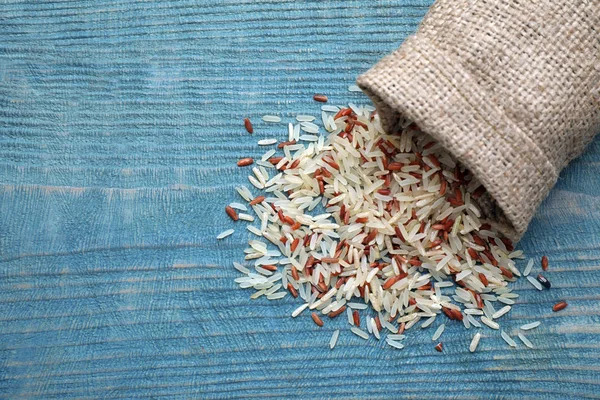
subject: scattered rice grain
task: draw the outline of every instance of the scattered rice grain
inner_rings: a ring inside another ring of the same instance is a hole
[[[537,328],[541,323],[540,321],[534,321],[534,322],[522,325],[520,328],[522,330],[529,330]]]
[[[338,329],[336,330],[335,330],[330,340],[329,345],[330,349],[332,349],[335,347],[339,337],[340,330]]]
[[[528,340],[523,334],[519,332],[518,335],[519,339],[524,343],[526,347],[533,349],[534,347],[531,341]]]
[[[437,329],[433,335],[432,337],[432,341],[435,341],[441,336],[445,329],[445,324],[441,324]]]
[[[527,280],[538,290],[540,291],[544,289],[543,288],[541,284],[534,278],[531,276],[527,276]]]
[[[219,240],[223,239],[229,236],[234,233],[234,229],[227,229],[219,234],[216,238]]]
[[[369,336],[368,333],[356,327],[352,327],[351,330],[354,334],[366,340],[370,337]]]
[[[268,139],[263,139],[258,141],[258,145],[261,146],[265,146],[272,145],[277,143],[277,139],[271,138],[266,138]]]
[[[262,118],[264,122],[275,123],[281,122],[281,118],[277,116],[269,115],[264,115]]]
[[[501,336],[506,343],[511,347],[516,347],[516,343],[506,332],[502,331],[501,332]]]
[[[469,349],[470,352],[475,352],[478,346],[479,342],[481,338],[481,334],[480,333],[476,333],[473,338],[470,344]]]

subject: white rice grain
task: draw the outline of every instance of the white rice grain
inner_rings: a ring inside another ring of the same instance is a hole
[[[541,323],[540,321],[536,321],[534,322],[522,325],[520,328],[520,329],[525,331],[537,328]]]
[[[267,299],[270,300],[276,300],[281,299],[287,295],[287,292],[279,292],[268,295],[267,294]]]
[[[295,318],[296,317],[310,305],[307,303],[305,303],[298,307],[292,312],[291,316]]]
[[[262,118],[264,122],[276,123],[281,122],[281,118],[277,116],[271,115],[264,115]]]
[[[261,146],[265,146],[272,145],[277,143],[277,139],[271,138],[266,138],[268,139],[263,139],[258,141],[258,145]]]
[[[519,332],[518,335],[519,339],[524,343],[526,347],[533,349],[534,347],[531,341],[528,340],[523,334]]]
[[[504,307],[497,311],[492,315],[493,319],[497,319],[501,317],[507,313],[511,310],[511,306],[508,305]]]
[[[436,317],[435,315],[426,320],[426,321],[421,324],[421,328],[426,328],[428,327],[435,321]]]
[[[340,331],[339,329],[338,329],[334,331],[330,340],[329,345],[330,349],[332,349],[335,347],[339,337]]]
[[[482,316],[481,318],[481,322],[482,322],[489,327],[496,330],[499,329],[499,324],[491,320],[485,316]]]
[[[445,329],[445,324],[441,324],[437,329],[433,335],[432,337],[432,341],[435,341],[441,336]]]
[[[235,232],[234,229],[227,229],[219,234],[216,238],[216,239],[220,240],[225,238],[229,236]]]
[[[523,276],[528,276],[530,273],[534,264],[534,260],[535,259],[531,258],[528,263],[523,273]]]
[[[516,343],[506,332],[502,331],[501,332],[501,336],[506,343],[511,347],[516,347]]]
[[[527,276],[527,280],[531,283],[531,285],[535,287],[537,290],[542,291],[543,289],[542,285],[534,278],[530,276]]]
[[[403,344],[396,341],[392,340],[388,338],[387,337],[386,341],[388,345],[397,349],[403,349],[404,347],[404,345]]]
[[[242,211],[246,211],[248,210],[246,206],[243,204],[235,202],[233,202],[229,204],[229,206],[235,209],[241,210]]]
[[[370,337],[369,336],[368,333],[356,327],[352,327],[351,330],[351,332],[360,337],[366,340]]]
[[[359,310],[363,310],[368,308],[366,304],[357,303],[353,302],[349,302],[351,303],[347,303],[347,306],[354,309]]]
[[[244,213],[239,213],[238,216],[240,220],[242,220],[252,222],[256,219],[251,215]]]
[[[480,333],[476,333],[473,338],[470,344],[469,349],[470,352],[475,352],[477,348],[481,338],[481,334]]]
[[[262,232],[257,228],[251,225],[247,225],[246,229],[257,236],[262,236]]]
[[[245,267],[239,263],[235,262],[233,262],[233,264],[234,268],[238,270],[240,272],[247,275],[250,271]]]

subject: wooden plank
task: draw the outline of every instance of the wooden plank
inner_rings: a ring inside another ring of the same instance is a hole
[[[108,2],[5,2],[0,5],[0,116],[0,330],[0,397],[118,398],[151,397],[251,398],[255,397],[418,398],[533,398],[598,397],[599,374],[600,221],[600,144],[598,140],[564,171],[556,188],[542,206],[520,246],[531,257],[549,256],[552,290],[539,293],[524,280],[514,284],[520,302],[502,324],[513,337],[521,324],[540,319],[544,325],[528,334],[537,349],[509,349],[496,333],[485,330],[478,353],[467,352],[472,333],[451,322],[443,334],[444,354],[435,353],[430,337],[436,326],[411,332],[406,350],[396,351],[380,342],[355,338],[341,319],[316,329],[308,316],[293,319],[288,316],[298,303],[289,297],[279,302],[247,299],[250,293],[235,287],[232,261],[239,260],[249,233],[226,218],[222,205],[239,198],[232,189],[245,181],[246,171],[234,166],[237,158],[262,154],[255,141],[267,137],[285,138],[287,126],[260,122],[262,114],[278,114],[287,122],[297,114],[319,114],[319,105],[311,100],[315,92],[328,94],[331,104],[365,103],[364,96],[346,91],[355,78],[414,31],[432,0],[401,1],[394,4],[367,1],[297,2],[228,0],[220,2],[165,1],[142,3],[119,0]],[[337,347],[331,352],[326,346],[333,330],[342,329]],[[235,235],[217,243],[216,233],[235,226]],[[255,124],[255,135],[248,135],[241,121],[249,116]],[[551,305],[565,299],[571,306],[559,313],[552,313]]]

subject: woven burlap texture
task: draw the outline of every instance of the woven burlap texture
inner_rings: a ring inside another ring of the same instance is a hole
[[[537,208],[558,179],[558,175],[570,160],[579,155],[600,129],[600,0],[438,0],[429,11],[415,35],[408,38],[399,49],[384,58],[356,81],[378,106],[385,129],[393,132],[399,120],[406,118],[415,122],[444,146],[473,173],[486,188],[489,195],[481,202],[484,211],[508,237],[517,240],[523,235]]]

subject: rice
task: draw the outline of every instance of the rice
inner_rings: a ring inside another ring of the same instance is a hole
[[[291,315],[295,318],[296,317],[310,305],[307,303],[305,303],[298,307],[293,311]]]
[[[480,341],[481,335],[480,333],[476,333],[473,338],[470,344],[469,349],[470,352],[475,352],[477,348]]]
[[[503,296],[500,296],[496,298],[498,301],[508,305],[514,305],[515,303],[515,301],[509,298],[507,298]]]
[[[499,329],[499,324],[491,320],[487,317],[486,316],[482,316],[481,318],[481,322],[482,322],[489,327],[493,329]]]
[[[246,229],[257,236],[262,236],[262,231],[257,228],[251,225],[248,225]]]
[[[327,112],[332,112],[336,113],[341,110],[340,109],[339,107],[330,105],[323,105],[322,107],[321,105],[321,110]]]
[[[380,340],[381,337],[374,318],[370,318],[370,332],[373,333],[376,338],[376,339]]]
[[[247,187],[243,186],[238,186],[240,187],[236,187],[236,190],[244,200],[249,201],[251,201],[253,197],[252,194]]]
[[[517,296],[507,284],[520,275],[513,259],[522,257],[522,251],[512,251],[512,244],[486,222],[479,210],[475,193],[481,185],[440,146],[413,125],[407,123],[398,134],[386,135],[374,107],[351,104],[344,108],[323,104],[320,119],[304,114],[296,116],[297,124],[287,124],[287,140],[264,154],[252,167],[248,180],[260,193],[256,196],[245,186],[236,187],[237,192],[253,209],[236,215],[239,220],[251,222],[258,216],[260,227],[248,225],[247,229],[256,236],[244,251],[246,260],[255,268],[251,273],[247,267],[235,268],[244,275],[235,281],[242,287],[255,289],[252,298],[282,299],[289,292],[305,301],[291,313],[295,318],[308,308],[315,323],[322,327],[323,321],[319,315],[329,315],[332,320],[345,309],[352,333],[367,340],[370,333],[378,339],[385,335],[386,342],[392,347],[403,348],[404,333],[418,324],[423,328],[431,326],[438,317],[461,320],[466,329],[483,326],[473,317],[480,316],[481,322],[493,329],[499,329],[498,319],[510,312]],[[445,324],[441,324],[431,337],[435,342],[444,332]],[[266,114],[264,122],[281,122],[281,117]],[[259,140],[259,145],[275,145],[277,138]],[[337,343],[338,330],[331,336],[330,349]],[[326,95],[316,95],[316,101],[326,102]],[[361,321],[357,310],[366,310]],[[480,337],[478,333],[474,339],[474,350]],[[255,161],[249,158],[243,165],[251,165]],[[323,126],[328,135],[319,134]]]
[[[243,204],[235,202],[233,202],[229,204],[229,206],[235,209],[241,210],[242,211],[246,211],[248,210],[246,206]]]
[[[354,325],[354,320],[352,312],[352,310],[349,306],[346,310],[347,318],[348,322],[350,325]]]
[[[308,115],[297,115],[296,118],[297,121],[302,122],[310,122],[315,120],[316,119],[314,116]]]
[[[370,337],[369,336],[368,333],[356,327],[352,327],[351,330],[351,332],[360,337],[366,340]]]
[[[404,347],[404,345],[403,344],[396,341],[388,338],[387,340],[386,338],[386,343],[392,347],[393,347],[397,349],[403,349]]]
[[[264,115],[262,118],[264,122],[269,122],[276,123],[281,122],[281,118],[277,116],[269,115]]]
[[[387,339],[396,341],[405,339],[406,337],[405,335],[399,334],[389,334],[391,335],[387,335]]]
[[[356,85],[351,85],[348,87],[348,91],[355,92],[361,92],[362,90]]]
[[[435,320],[435,318],[437,317],[433,316],[429,318],[422,324],[421,323],[421,328],[426,328],[430,326]]]
[[[263,139],[258,141],[258,145],[261,146],[265,146],[272,145],[276,143],[277,143],[277,139],[271,138],[266,138],[268,139]]]
[[[445,324],[441,324],[437,329],[433,335],[432,337],[432,341],[435,341],[441,336],[445,329]]]
[[[530,276],[527,276],[527,279],[537,290],[542,291],[543,289],[542,285],[534,278]]]
[[[254,221],[254,217],[251,215],[244,213],[239,213],[238,216],[240,220],[249,221],[247,222],[252,222]]]
[[[534,322],[522,325],[520,328],[522,330],[529,330],[537,328],[541,323],[540,321],[536,321]]]
[[[521,333],[519,331],[518,335],[519,339],[524,343],[526,347],[533,349],[534,347],[532,343]]]
[[[365,304],[358,303],[352,302],[348,303],[347,302],[347,306],[354,309],[358,310],[362,310],[367,309],[367,305]]]
[[[318,133],[319,131],[319,126],[311,122],[301,122],[301,129],[311,133]]]
[[[298,138],[303,141],[316,142],[319,140],[319,137],[315,135],[302,135]]]
[[[467,314],[466,317],[469,321],[470,324],[478,328],[482,327],[482,325],[472,316]]]
[[[231,235],[235,232],[234,229],[227,229],[219,234],[216,238],[216,239],[220,240],[225,238]]]
[[[530,273],[534,264],[534,260],[535,259],[531,258],[526,266],[526,267],[523,273],[523,276],[528,276]]]
[[[386,328],[389,332],[393,332],[391,333],[394,334],[398,332],[398,328],[397,328],[384,318],[380,317],[380,319],[382,326]]]
[[[334,331],[330,340],[329,345],[330,349],[333,349],[338,341],[340,330],[338,329]]]
[[[273,294],[267,295],[267,299],[272,300],[277,300],[282,298],[286,296],[288,294],[285,292],[279,292]]]
[[[238,270],[240,272],[247,275],[250,271],[247,268],[240,264],[236,262],[233,262],[233,264],[234,268]]]
[[[456,281],[461,281],[469,275],[473,274],[472,273],[472,270],[465,270],[467,271],[463,271],[456,275]]]
[[[500,332],[501,336],[504,341],[511,347],[515,347],[517,346],[516,343],[506,332],[502,331]]]
[[[508,305],[504,307],[497,311],[492,315],[493,319],[497,319],[501,317],[507,313],[511,310],[511,306]]]

